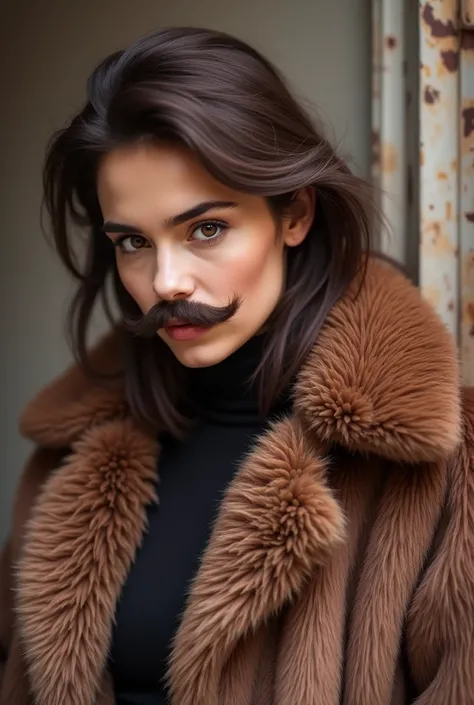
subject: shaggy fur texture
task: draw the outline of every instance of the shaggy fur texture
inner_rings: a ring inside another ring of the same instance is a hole
[[[440,324],[433,310],[419,299],[419,291],[409,286],[400,273],[381,263],[370,263],[362,289],[356,281],[346,296],[335,306],[319,339],[317,348],[301,371],[295,396],[297,407],[308,427],[322,441],[336,441],[352,449],[375,452],[386,457],[409,462],[441,460],[450,452],[460,437],[458,375],[455,349],[451,336]]]
[[[254,631],[267,615],[277,613],[282,606],[299,594],[304,583],[343,537],[343,520],[341,512],[325,483],[325,464],[309,452],[302,434],[296,422],[286,421],[277,425],[263,438],[243,467],[224,501],[220,518],[190,596],[189,607],[177,635],[170,672],[171,693],[175,702],[184,705],[208,704],[217,702],[220,673],[232,650],[249,629]]]
[[[418,693],[417,705],[472,705],[474,701],[474,392],[464,393],[462,416],[456,355],[450,336],[410,283],[384,263],[372,262],[359,295],[357,282],[332,312],[316,346],[302,369],[295,390],[295,415],[276,423],[256,444],[228,489],[175,639],[169,667],[169,684],[173,705],[407,705],[409,692]],[[146,505],[154,501],[159,447],[130,420],[122,393],[92,388],[78,369],[72,369],[38,395],[22,416],[21,430],[39,444],[21,480],[10,539],[2,555],[0,578],[0,705],[114,705],[113,689],[106,665],[116,602],[146,528]],[[119,364],[112,336],[95,352],[99,365]]]
[[[72,453],[64,466],[51,475],[41,490],[40,498],[26,527],[25,545],[17,582],[18,597],[17,608],[20,629],[28,649],[30,679],[40,703],[55,705],[93,703],[107,653],[116,600],[142,538],[145,525],[145,506],[155,500],[156,449],[150,447],[150,440],[133,429],[130,421],[116,421],[105,427],[96,427],[74,444]]]

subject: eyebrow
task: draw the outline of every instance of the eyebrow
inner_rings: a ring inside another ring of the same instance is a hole
[[[227,201],[205,201],[183,212],[168,219],[166,222],[166,227],[177,227],[195,218],[205,214],[213,210],[228,208],[234,208],[238,206],[237,202]],[[105,233],[140,234],[140,229],[128,224],[124,224],[110,221],[105,221],[100,230]]]

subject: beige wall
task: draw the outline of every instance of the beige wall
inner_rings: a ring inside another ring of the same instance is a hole
[[[0,540],[6,533],[14,487],[30,446],[17,435],[17,416],[29,397],[66,365],[70,358],[62,336],[62,319],[71,286],[42,237],[38,224],[41,193],[40,171],[46,141],[81,102],[86,76],[101,57],[160,25],[181,24],[207,26],[228,31],[250,41],[277,63],[296,88],[297,93],[320,109],[332,125],[337,139],[342,139],[343,149],[353,155],[357,170],[368,173],[370,122],[370,36],[369,0],[156,0],[4,0],[0,0],[0,234],[2,246],[0,260],[0,301],[2,356],[0,383],[2,399],[0,433]]]

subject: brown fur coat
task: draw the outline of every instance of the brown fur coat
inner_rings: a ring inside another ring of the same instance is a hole
[[[460,391],[456,353],[449,335],[416,290],[396,271],[373,261],[358,298],[349,292],[333,310],[315,348],[301,370],[295,392],[295,415],[276,424],[259,442],[241,468],[227,494],[192,590],[174,646],[169,675],[173,705],[395,705],[415,702],[419,705],[474,705],[474,391]],[[145,505],[155,500],[158,443],[132,422],[122,395],[89,386],[77,368],[70,370],[33,400],[21,418],[22,431],[38,445],[20,481],[11,534],[3,552],[0,576],[0,705],[112,705],[114,698],[106,663],[116,601],[145,531]],[[113,338],[100,345],[95,357],[105,365],[113,358]]]

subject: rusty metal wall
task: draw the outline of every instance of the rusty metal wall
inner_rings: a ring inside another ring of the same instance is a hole
[[[433,304],[451,331],[457,336],[460,317],[459,274],[459,243],[458,220],[459,181],[458,166],[459,134],[459,33],[456,28],[459,9],[458,0],[433,0],[420,4],[420,35],[419,40],[420,62],[420,219],[421,239],[419,281],[424,294]]]
[[[467,383],[474,385],[474,0],[464,2],[462,18],[464,25],[461,29],[459,66],[461,103],[460,108],[460,219],[461,305],[462,311],[460,331],[460,340],[463,377]]]
[[[389,194],[381,196],[381,204],[393,233],[388,237],[381,236],[381,249],[405,264],[458,342],[461,349],[464,381],[474,385],[474,0],[433,0],[414,3],[410,0],[373,0],[373,127],[374,133],[373,174],[377,184]]]
[[[405,262],[406,198],[405,105],[404,49],[405,39],[403,3],[372,0],[372,17],[373,39],[372,63],[373,91],[372,95],[373,175],[379,189],[381,206],[391,228],[380,234],[380,246],[382,250],[399,260]]]

